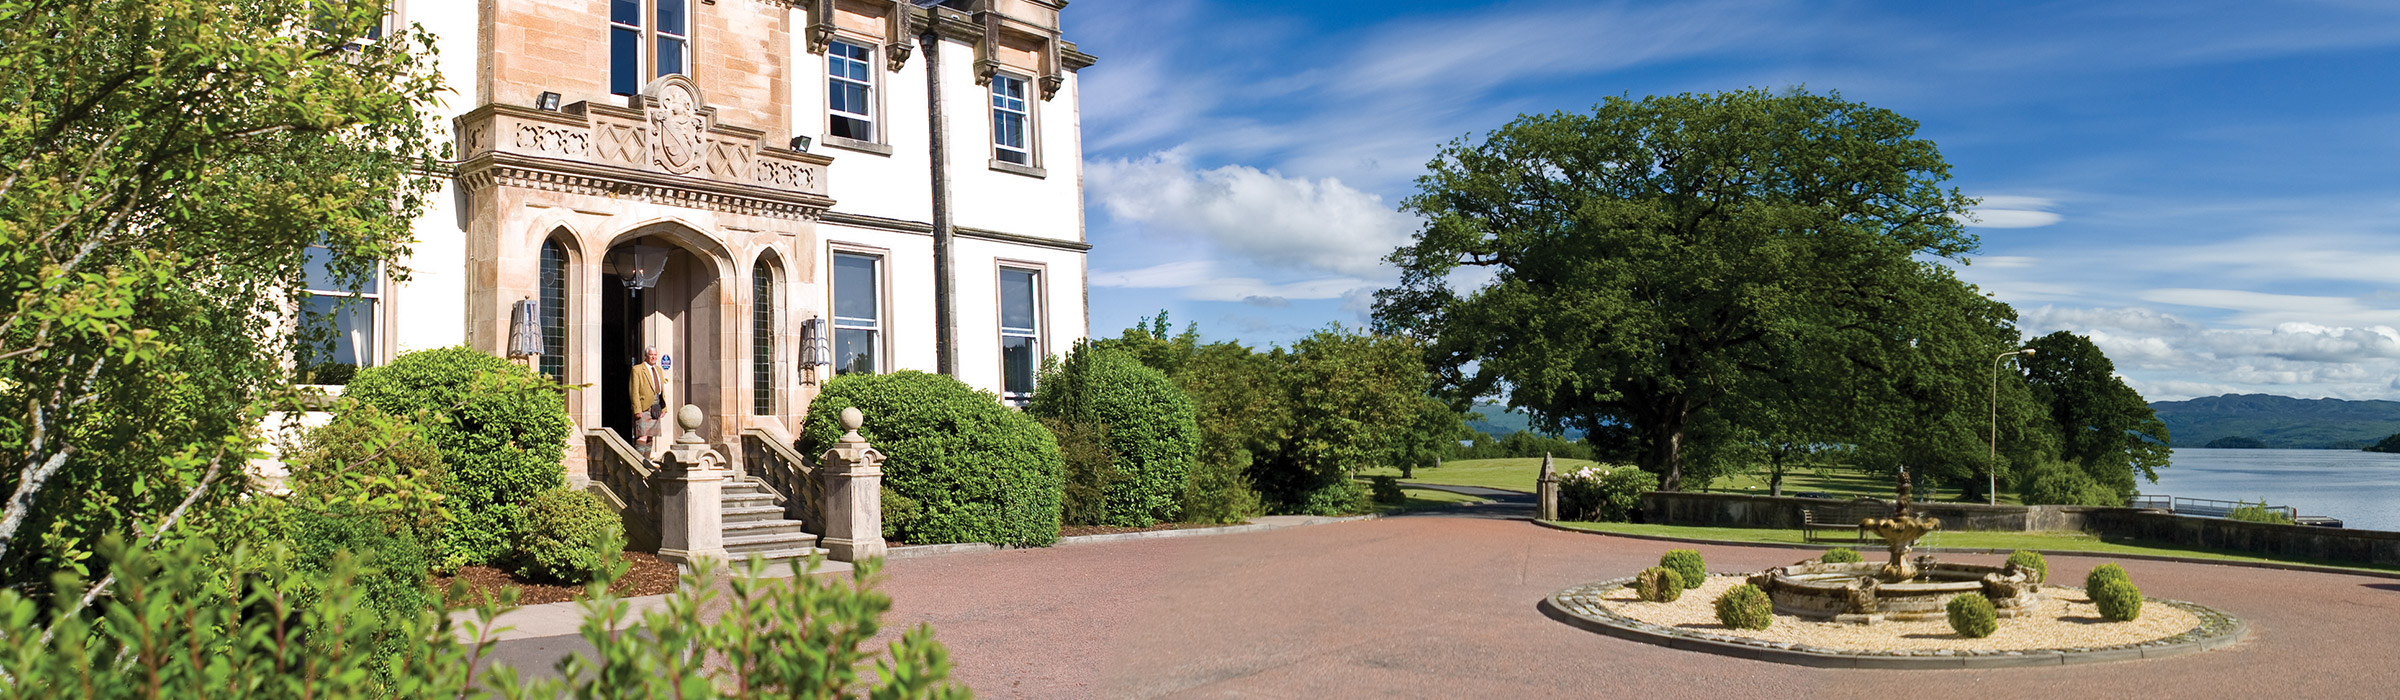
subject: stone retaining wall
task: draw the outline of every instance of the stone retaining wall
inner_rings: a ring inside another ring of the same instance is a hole
[[[2257,523],[2172,514],[2152,509],[2075,506],[2028,506],[1955,503],[1922,503],[1913,510],[1940,519],[1946,531],[2085,531],[2107,538],[2128,538],[2173,545],[2212,548],[2347,563],[2400,566],[2400,532]],[[1803,509],[1816,508],[1823,514],[1870,509],[1876,518],[1888,513],[1888,501],[1877,501],[1870,505],[1861,501],[1734,494],[1653,492],[1642,495],[1644,523],[1690,526],[1783,529],[1800,529]]]

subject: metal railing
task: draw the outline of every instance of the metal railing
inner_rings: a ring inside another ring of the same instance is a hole
[[[2139,508],[2162,509],[2177,514],[2224,518],[2229,516],[2234,509],[2246,507],[2256,508],[2261,507],[2270,512],[2279,512],[2295,521],[2299,516],[2296,508],[2289,506],[2265,506],[2261,503],[2166,496],[2135,496],[2129,503],[2130,507]]]
[[[654,471],[651,463],[612,429],[591,429],[586,432],[589,474],[602,497],[623,514],[629,548],[639,551],[655,551],[659,545],[660,499],[652,483]]]
[[[790,441],[770,430],[755,427],[743,430],[744,476],[757,480],[782,498],[787,519],[802,521],[803,531],[823,535],[826,523],[822,514],[823,490],[815,465],[797,450]]]

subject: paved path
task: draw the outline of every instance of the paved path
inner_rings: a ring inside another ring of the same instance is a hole
[[[892,562],[883,586],[897,601],[891,628],[930,621],[951,651],[956,676],[985,697],[1463,697],[1959,697],[1961,691],[1988,697],[2392,697],[2400,692],[2400,582],[2374,578],[2150,561],[2124,562],[2149,595],[2200,601],[2249,620],[2252,636],[2234,649],[2161,660],[2040,669],[1905,672],[1813,669],[1677,651],[1592,634],[1547,619],[1535,607],[1541,598],[1565,586],[1637,571],[1677,544],[1551,531],[1523,522],[1435,513],[1233,535],[954,555]],[[1785,549],[1701,545],[1714,570],[1751,570],[1798,561],[1805,554]],[[2053,557],[2053,570],[2072,580],[2105,558]]]

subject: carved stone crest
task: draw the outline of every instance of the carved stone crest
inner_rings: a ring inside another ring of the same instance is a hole
[[[677,82],[666,82],[657,88],[655,106],[648,111],[653,140],[654,158],[657,165],[672,173],[688,175],[703,165],[705,158],[705,119],[693,94],[687,87]]]

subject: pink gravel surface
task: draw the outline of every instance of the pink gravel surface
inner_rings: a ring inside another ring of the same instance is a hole
[[[896,599],[890,630],[929,621],[950,649],[954,675],[983,697],[1560,698],[1962,697],[2201,698],[2237,697],[2400,698],[2400,580],[2168,562],[2122,561],[2148,595],[2206,603],[2249,622],[2249,639],[2233,648],[2166,659],[2045,668],[1957,671],[1878,671],[1815,669],[1682,651],[1598,635],[1548,619],[1536,607],[1541,598],[1570,585],[1632,574],[1678,544],[1553,531],[1518,521],[1418,515],[1242,534],[951,555],[894,561],[884,571],[884,589]],[[1795,549],[1699,545],[1713,571],[1753,570],[1804,559]],[[2053,555],[2051,572],[2074,581],[2105,559]]]

